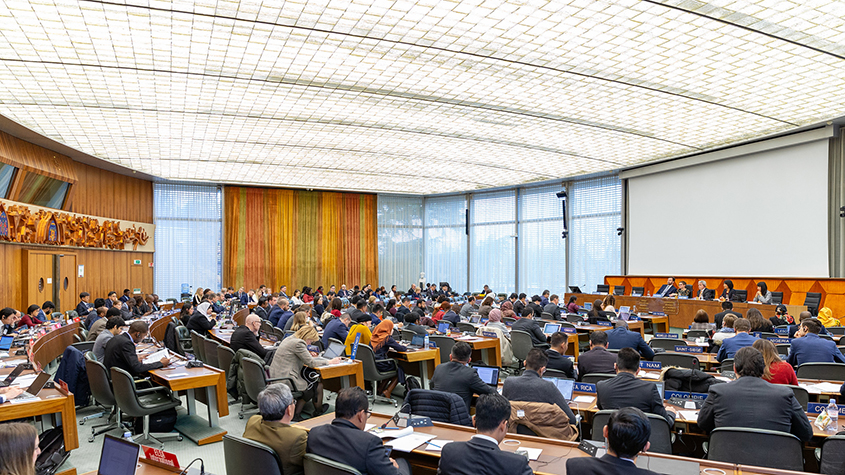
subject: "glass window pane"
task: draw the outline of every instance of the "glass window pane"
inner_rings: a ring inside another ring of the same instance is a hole
[[[617,176],[611,176],[574,182],[569,193],[571,207],[570,240],[570,285],[578,285],[586,292],[595,291],[597,284],[604,284],[604,275],[618,275],[621,271],[621,237],[617,235],[617,228],[621,226],[621,182]]]
[[[12,179],[14,174],[17,169],[11,165],[0,163],[0,198],[7,198]]]
[[[529,297],[541,294],[543,290],[548,289],[554,293],[562,294],[566,288],[566,243],[561,234],[563,228],[561,200],[555,194],[564,188],[560,185],[552,185],[524,189],[520,191],[519,256],[519,293],[526,293]]]
[[[397,290],[403,292],[409,288],[411,284],[418,282],[420,273],[423,269],[423,197],[404,197],[384,195],[378,195],[378,240],[379,274],[380,284],[388,288],[392,285],[397,285]]]
[[[424,233],[425,237],[425,272],[426,282],[448,282],[454,291],[462,293],[467,291],[467,237],[465,232],[466,212],[466,199],[464,195],[456,196],[431,198],[424,200],[426,229]]]
[[[470,242],[471,274],[470,291],[481,291],[484,285],[488,285],[496,293],[510,293],[515,291],[515,248],[516,244],[515,233],[515,190],[476,194],[472,195],[471,209]]]
[[[24,174],[20,192],[17,200],[26,203],[51,208],[61,208],[65,198],[70,183],[30,172]]]

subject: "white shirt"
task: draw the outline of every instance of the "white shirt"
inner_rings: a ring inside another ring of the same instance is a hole
[[[498,446],[499,442],[495,439],[489,436],[481,434],[476,434],[471,437],[476,438],[477,438],[489,441],[493,443],[494,445]]]

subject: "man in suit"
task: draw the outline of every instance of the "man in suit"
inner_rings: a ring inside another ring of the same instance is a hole
[[[635,407],[646,413],[651,413],[664,417],[671,428],[675,421],[675,414],[665,409],[663,403],[663,398],[654,382],[639,379],[635,376],[639,369],[640,355],[632,348],[626,347],[619,350],[617,355],[616,368],[617,374],[614,378],[597,382],[597,405],[599,409],[618,409],[624,407]]]
[[[349,311],[350,316],[352,320],[358,322],[360,317],[367,316],[369,315],[366,312],[367,305],[368,301],[364,298],[353,298],[354,302],[354,308]]]
[[[527,304],[526,297],[528,296],[524,293],[520,293],[517,300],[513,304],[513,309],[516,316],[521,316],[525,307]]]
[[[547,288],[542,292],[541,296],[540,305],[544,307],[549,303],[550,299],[550,292]]]
[[[576,373],[573,361],[569,358],[565,356],[568,346],[568,334],[561,332],[554,332],[550,338],[550,348],[545,351],[548,358],[547,368],[559,371],[565,373],[567,378],[576,379]]]
[[[511,325],[511,330],[517,330],[527,332],[531,337],[533,345],[541,345],[546,343],[546,337],[538,323],[533,318],[525,317],[519,319]]]
[[[649,360],[653,359],[654,353],[642,337],[640,333],[628,330],[627,322],[623,320],[617,320],[614,329],[606,331],[608,339],[608,349],[632,348],[639,352],[642,358]]]
[[[268,386],[258,394],[258,401],[259,415],[252,416],[247,422],[243,437],[269,446],[276,452],[282,464],[282,473],[288,474],[299,473],[303,472],[303,459],[306,452],[308,433],[304,429],[290,425],[295,409],[295,401],[289,387],[281,382]]]
[[[286,293],[286,289],[287,291],[286,285],[282,285],[279,292],[278,297],[279,299],[283,299],[290,300],[290,298]]]
[[[130,324],[129,328],[127,333],[117,335],[110,339],[106,345],[103,359],[103,363],[106,368],[116,367],[125,370],[135,378],[141,377],[146,372],[169,365],[170,361],[168,357],[163,357],[160,361],[148,364],[144,364],[140,361],[136,351],[136,345],[142,341],[149,333],[149,327],[147,323],[141,320],[136,320]]]
[[[131,293],[130,289],[124,289],[123,294],[119,299],[120,301],[125,303],[128,302],[131,298]]]
[[[813,319],[812,313],[808,311],[801,311],[799,315],[797,324],[788,326],[788,334],[789,338],[794,339],[796,336],[796,334],[801,327],[801,322],[807,319]],[[820,326],[820,334],[829,334],[824,326],[820,321],[816,320]]]
[[[79,317],[84,319],[88,315],[89,311],[94,307],[90,302],[90,294],[87,292],[83,292],[79,294],[80,301],[76,307],[76,311]]]
[[[551,314],[554,320],[561,320],[561,312],[559,306],[559,296],[553,293],[549,299],[549,303],[543,308],[543,312]]]
[[[269,308],[268,301],[268,297],[262,296],[258,299],[258,303],[252,311],[253,313],[263,320],[268,320],[268,313],[267,309]]]
[[[741,348],[753,345],[758,338],[749,334],[751,327],[750,320],[743,318],[738,318],[734,324],[735,335],[734,337],[723,340],[716,358],[720,363],[725,359],[734,358],[735,353]]]
[[[250,297],[249,296],[245,291],[244,287],[240,287],[237,292],[236,296],[241,305],[248,305]]]
[[[611,374],[615,372],[616,355],[607,351],[608,337],[605,331],[594,331],[590,333],[590,350],[580,355],[578,362],[578,368],[579,378],[583,378],[584,374],[599,373]]]
[[[471,359],[472,348],[468,343],[460,341],[453,346],[450,355],[450,362],[438,365],[435,369],[431,379],[431,388],[435,390],[455,393],[463,399],[469,412],[473,394],[488,394],[495,393],[496,389],[481,380],[475,370],[468,366]]]
[[[567,473],[582,475],[656,475],[658,473],[636,467],[636,460],[639,453],[647,451],[650,446],[649,440],[651,432],[651,426],[646,416],[641,410],[631,407],[627,407],[617,411],[610,416],[607,424],[603,429],[603,434],[607,442],[607,453],[600,458],[590,457],[575,457],[567,459],[565,467]]]
[[[530,467],[526,457],[507,451],[502,451],[498,446],[505,438],[511,413],[511,406],[508,400],[502,396],[494,393],[480,396],[473,419],[476,433],[469,441],[449,443],[442,447],[438,470],[438,474],[449,475],[476,475],[482,473],[486,475],[530,475],[534,473]]]
[[[238,326],[232,334],[230,340],[230,348],[235,352],[241,349],[246,349],[255,353],[262,358],[266,357],[267,351],[260,343],[258,337],[261,324],[260,318],[256,314],[251,314],[246,317],[244,325]]]
[[[459,313],[460,317],[464,318],[469,319],[473,313],[477,312],[478,308],[476,306],[476,299],[473,295],[469,295],[467,301],[461,308]]]
[[[342,342],[345,342],[347,338],[351,321],[349,312],[341,314],[340,318],[331,318],[328,323],[327,323],[323,332],[322,340],[324,348],[328,348],[330,343],[329,339],[334,338]]]
[[[744,316],[738,312],[733,310],[733,303],[726,300],[721,303],[721,307],[723,311],[718,313],[714,315],[714,322],[717,329],[723,327],[723,321],[724,317],[728,314],[732,314],[736,316],[736,318],[741,318]]]
[[[290,304],[288,300],[284,298],[282,298],[278,301],[278,305],[281,310],[281,312],[275,325],[277,327],[284,330],[285,329],[289,319],[293,317],[294,313],[290,309]]]
[[[541,303],[541,297],[537,295],[534,295],[531,300],[531,303],[528,304],[532,312],[532,317],[540,318],[543,310]]]
[[[405,325],[402,329],[412,331],[419,335],[427,335],[427,328],[418,324],[420,317],[418,313],[412,312],[406,315],[405,320]]]
[[[280,303],[282,299],[277,294],[273,294],[269,301],[269,309],[267,318],[273,326],[277,326],[280,317],[284,311],[281,307]]]
[[[534,348],[529,351],[525,361],[525,370],[521,376],[510,376],[504,380],[502,395],[510,401],[536,402],[552,404],[556,404],[567,416],[571,424],[575,422],[575,417],[562,394],[553,383],[542,378],[548,363],[548,358],[542,350]]]
[[[845,363],[845,358],[834,342],[829,340],[823,339],[818,336],[821,330],[821,324],[815,319],[809,318],[802,321],[800,327],[791,343],[789,354],[787,361],[793,366],[797,367],[805,363],[821,362],[822,363]]]
[[[808,418],[789,387],[770,383],[762,379],[765,368],[765,362],[760,351],[752,347],[745,347],[738,350],[734,356],[734,370],[739,379],[728,383],[712,385],[697,420],[698,426],[708,433],[718,427],[742,427],[755,429],[772,430],[791,433],[803,441],[809,441],[813,434],[813,428]]]
[[[411,475],[410,467],[404,459],[394,460],[387,456],[381,438],[363,430],[371,413],[366,394],[363,389],[354,386],[340,390],[335,403],[335,419],[330,423],[312,428],[307,439],[307,452],[333,460],[353,467],[363,475]]]
[[[407,315],[411,312],[410,308],[411,304],[410,298],[404,296],[401,300],[401,304],[396,313],[395,317],[397,321],[401,323],[405,321]]]
[[[677,289],[674,285],[674,281],[675,281],[674,277],[667,278],[667,283],[661,286],[654,296],[657,297],[668,297],[673,295],[677,293]]]
[[[706,281],[700,280],[698,282],[698,290],[696,298],[700,300],[715,300],[715,290],[706,288],[706,284],[707,285]]]

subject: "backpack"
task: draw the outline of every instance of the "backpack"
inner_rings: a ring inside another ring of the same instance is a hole
[[[149,416],[149,431],[156,433],[165,433],[173,431],[177,420],[177,412],[175,408],[170,408]],[[134,419],[133,434],[139,434],[143,433],[143,417],[139,417]]]
[[[39,439],[40,441],[39,446],[41,453],[37,458],[35,466],[36,470],[36,475],[54,475],[58,469],[68,458],[70,454],[65,448],[62,427],[58,427],[49,429],[40,434]]]
[[[422,389],[421,382],[417,377],[413,376],[405,376],[405,383],[406,393],[414,389]]]

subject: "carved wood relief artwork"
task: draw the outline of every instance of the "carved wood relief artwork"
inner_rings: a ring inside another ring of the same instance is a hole
[[[133,251],[146,244],[149,238],[145,228],[134,225],[128,228],[122,229],[118,220],[100,220],[92,217],[61,212],[53,212],[40,209],[35,212],[25,205],[11,205],[7,207],[4,203],[0,202],[0,241],[33,244],[48,244],[52,245],[123,250],[130,246]]]

